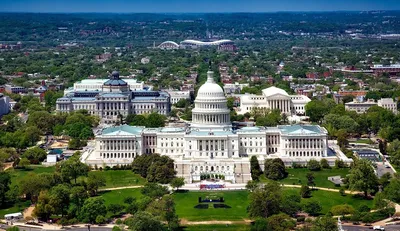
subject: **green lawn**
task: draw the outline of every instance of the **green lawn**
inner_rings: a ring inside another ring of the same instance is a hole
[[[250,230],[250,225],[244,224],[233,224],[231,225],[192,225],[183,227],[183,230],[186,231],[246,231]]]
[[[125,189],[109,191],[104,191],[99,193],[101,197],[103,197],[107,205],[110,204],[123,204],[123,201],[126,197],[131,196],[136,198],[138,199],[143,196],[142,195],[140,191],[142,189],[138,188],[136,189]]]
[[[217,220],[242,220],[247,218],[247,214],[246,210],[248,203],[248,191],[223,191],[225,192],[218,191],[216,192],[206,191],[204,192],[193,192],[177,193],[173,194],[175,199],[176,209],[178,216],[186,219],[192,221]],[[208,203],[210,208],[206,209],[198,209],[194,208],[198,203],[198,196],[203,198],[207,196],[211,196],[224,197],[225,203],[232,208],[223,208],[215,209],[212,204],[213,203]]]
[[[302,201],[312,200],[316,200],[320,202],[322,206],[322,213],[325,214],[330,211],[331,208],[336,205],[347,204],[351,205],[352,206],[356,209],[360,207],[360,206],[364,204],[368,206],[370,208],[372,208],[373,204],[373,200],[367,200],[360,196],[356,195],[351,195],[341,196],[338,192],[334,192],[319,190],[314,190],[312,193],[312,197],[310,198],[302,199]],[[285,192],[288,193],[299,194],[300,189],[298,188],[290,188],[292,189],[284,188]]]
[[[108,171],[94,171],[95,174],[101,174],[105,176],[106,180],[106,186],[103,188],[110,188],[127,186],[136,185],[144,185],[145,183],[145,179],[140,176],[141,175],[135,174],[130,170],[110,170]]]
[[[40,165],[30,165],[28,169],[14,169],[12,168],[5,171],[9,172],[11,175],[12,185],[17,184],[21,178],[28,174],[32,172],[37,174],[42,173],[53,173],[55,170],[55,166],[47,167]]]
[[[328,180],[328,177],[341,175],[339,176],[345,177],[348,173],[349,175],[349,170],[350,169],[347,168],[343,169],[323,169],[320,171],[312,171],[314,173],[316,186],[320,187],[331,188],[338,188],[333,183]],[[287,170],[289,174],[288,173],[288,177],[280,181],[281,182],[285,184],[289,184],[292,185],[294,184],[299,185],[306,184],[307,182],[306,174],[310,171],[306,168],[298,168],[294,169],[292,168],[288,168]]]
[[[175,201],[177,214],[180,218],[192,221],[221,220],[242,220],[248,218],[246,209],[249,203],[248,198],[248,191],[243,190],[241,191],[219,191],[189,192],[175,193],[173,194]],[[356,209],[364,203],[372,209],[373,200],[366,200],[361,197],[350,195],[342,196],[337,192],[333,192],[318,190],[312,191],[312,198],[302,199],[303,201],[310,200],[316,200],[320,202],[322,206],[322,213],[325,214],[330,210],[332,206],[343,204],[348,204],[352,206]],[[129,196],[132,196],[139,199],[142,196],[139,189],[121,189],[123,190],[118,190],[102,192],[101,196],[106,200],[106,204],[117,203],[122,204],[124,199]],[[226,205],[230,206],[231,208],[222,209],[224,208],[215,209],[212,205],[212,203],[208,203],[209,205],[208,209],[198,209],[194,208],[198,203],[198,197],[205,197],[207,196],[224,197]],[[296,188],[284,188],[284,193],[292,194],[299,194],[300,189]],[[208,230],[206,226],[204,230]],[[223,230],[224,227],[219,227]],[[191,226],[187,228],[193,228]]]

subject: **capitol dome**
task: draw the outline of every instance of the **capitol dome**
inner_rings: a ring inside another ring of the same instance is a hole
[[[213,97],[222,98],[220,97],[225,98],[224,92],[222,88],[216,83],[215,82],[213,78],[213,72],[211,71],[209,71],[207,72],[208,76],[206,83],[201,86],[198,91],[196,99]]]
[[[196,107],[192,111],[192,127],[203,128],[221,128],[231,126],[230,117],[230,111],[227,106],[227,101],[223,89],[213,80],[213,71],[207,71],[207,79],[206,83],[202,85],[198,91],[197,96],[194,102]]]

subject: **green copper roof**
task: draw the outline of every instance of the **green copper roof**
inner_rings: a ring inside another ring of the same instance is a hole
[[[282,134],[294,135],[298,135],[305,134],[303,135],[310,134],[323,134],[324,132],[319,126],[311,125],[289,125],[285,126],[279,126],[277,127],[281,130]]]
[[[121,125],[119,126],[111,127],[107,128],[102,131],[102,135],[140,135],[144,128],[145,127],[140,127],[125,125]]]

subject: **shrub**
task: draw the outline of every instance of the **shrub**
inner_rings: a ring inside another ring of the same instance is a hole
[[[346,196],[345,190],[342,188],[339,190],[339,192],[341,195],[342,196]]]
[[[302,185],[300,192],[301,197],[303,198],[307,198],[311,197],[311,188],[310,190],[309,186],[305,185]]]
[[[347,167],[343,160],[336,160],[335,163],[335,168],[343,168]]]
[[[369,212],[370,210],[370,208],[366,205],[365,204],[361,205],[358,209],[359,212],[361,213],[365,212]]]
[[[321,166],[319,162],[317,160],[313,159],[311,159],[307,164],[307,168],[312,171],[319,171],[321,170]]]
[[[100,215],[99,214],[96,218],[96,224],[104,224],[106,222],[106,218],[104,216]]]
[[[330,169],[331,168],[330,165],[329,165],[327,160],[323,158],[323,159],[320,160],[320,164],[322,168],[326,169]]]

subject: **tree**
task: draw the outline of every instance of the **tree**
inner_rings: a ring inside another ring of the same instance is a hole
[[[303,198],[307,198],[311,197],[311,188],[310,190],[309,186],[305,185],[302,185],[300,192],[301,197]]]
[[[105,186],[106,186],[106,179],[104,175],[102,174],[98,174],[98,172],[89,172],[87,180],[87,188],[92,196],[97,195],[97,192],[100,187]]]
[[[337,222],[333,217],[327,216],[321,216],[323,217],[319,217],[314,220],[313,225],[311,229],[311,231],[338,231]]]
[[[314,159],[310,159],[307,163],[307,168],[312,171],[319,171],[321,170],[321,166],[319,162],[318,161]]]
[[[380,177],[379,182],[380,186],[381,184],[383,191],[390,183],[390,181],[392,177],[391,173],[388,172],[384,174]]]
[[[107,211],[104,199],[100,197],[94,197],[92,198],[88,198],[84,203],[82,207],[81,212],[79,215],[81,221],[86,222],[92,223],[96,222],[96,218],[99,216],[105,216],[107,212]]]
[[[263,217],[265,218],[279,213],[280,209],[280,203],[282,194],[282,190],[278,183],[274,182],[269,182],[264,185],[264,187],[255,189],[254,191],[250,193],[249,197],[250,199],[250,203],[248,207],[248,213],[251,218],[259,217]]]
[[[354,190],[358,190],[364,192],[364,196],[367,197],[369,192],[373,192],[377,190],[378,184],[378,179],[371,164],[369,160],[363,159],[359,159],[354,163],[354,167],[350,170],[349,179],[349,189]]]
[[[146,127],[153,128],[163,127],[165,126],[165,122],[166,118],[165,116],[157,113],[152,113],[150,114],[149,114],[146,120]]]
[[[303,205],[303,210],[313,216],[315,216],[319,214],[321,212],[322,208],[321,204],[318,201],[314,200],[307,200]]]
[[[96,224],[102,224],[106,223],[106,218],[104,216],[100,215],[98,215],[95,220]]]
[[[307,181],[307,185],[313,187],[315,186],[315,177],[313,173],[312,172],[308,172],[306,175]]]
[[[107,207],[107,212],[108,210],[111,214],[115,215],[118,215],[123,211],[124,207],[123,205],[119,204],[109,204]]]
[[[268,224],[267,219],[263,218],[257,218],[253,224],[252,225],[250,230],[253,231],[265,231],[269,229],[269,228]]]
[[[45,191],[41,191],[38,198],[35,208],[33,212],[34,216],[38,217],[40,219],[47,221],[54,212],[54,208],[50,205],[50,194],[47,190]]]
[[[6,202],[6,193],[10,190],[11,178],[10,174],[8,172],[0,171],[0,207],[4,206]]]
[[[283,194],[281,205],[281,211],[291,216],[295,216],[297,212],[298,212],[301,210],[301,206],[300,201],[301,203],[301,198],[299,195],[289,194],[285,194],[284,196]]]
[[[252,179],[255,181],[258,181],[260,176],[262,173],[261,168],[259,164],[258,160],[256,156],[252,156],[250,160],[251,172]]]
[[[380,209],[384,209],[388,207],[389,203],[388,199],[386,199],[384,194],[380,192],[379,192],[375,195],[374,200],[374,208],[380,210]]]
[[[296,222],[290,217],[286,214],[281,214],[283,213],[279,214],[273,215],[267,218],[268,227],[267,231],[285,231],[294,230],[292,229],[296,226]]]
[[[309,102],[305,105],[305,107],[306,115],[309,116],[310,120],[313,122],[320,122],[324,116],[328,113],[330,108],[322,101],[318,100],[313,100]]]
[[[61,214],[62,216],[66,214],[69,207],[70,201],[70,190],[69,186],[62,184],[58,185],[57,185],[52,188],[51,187],[49,198],[50,196],[49,204],[53,209],[54,214]]]
[[[47,153],[42,149],[38,147],[33,147],[28,149],[24,152],[23,157],[27,158],[31,163],[38,163],[43,161],[47,157]]]
[[[342,148],[346,147],[346,144],[347,146],[349,142],[348,142],[347,138],[348,134],[346,130],[342,129],[341,129],[336,132],[337,140],[337,144]]]
[[[344,205],[337,205],[332,207],[331,210],[330,210],[333,215],[340,215],[342,216],[352,214],[355,212],[355,209],[351,206],[347,204],[342,204]]]
[[[185,178],[180,177],[172,179],[172,181],[170,183],[171,187],[175,188],[177,190],[185,184],[184,179]]]
[[[393,178],[390,182],[388,186],[386,186],[383,192],[383,194],[387,199],[397,203],[400,203],[400,179],[396,178]]]
[[[147,212],[144,212],[140,211],[142,212],[137,212],[132,218],[127,221],[126,222],[130,230],[135,231],[151,231],[155,230],[160,231],[166,230],[163,224],[157,219],[154,216]]]
[[[246,185],[246,189],[250,191],[251,192],[258,188],[259,186],[259,182],[257,181],[249,180]]]
[[[18,164],[18,167],[26,169],[24,168],[26,168],[30,165],[30,161],[26,158],[25,157],[21,158]]]
[[[190,100],[185,99],[181,99],[174,105],[178,108],[184,108],[190,105]]]
[[[167,184],[171,182],[171,180],[175,178],[176,172],[174,166],[174,160],[170,158],[167,156],[161,156],[155,160],[150,166],[148,169],[148,171],[146,179],[150,182],[157,182],[163,184]]]
[[[268,159],[266,160],[264,165],[265,167],[264,173],[267,179],[278,180],[286,178],[288,174],[286,170],[285,166],[283,162],[280,158],[277,158],[273,159]]]
[[[331,168],[328,162],[325,158],[323,158],[320,160],[320,164],[322,168],[326,169],[330,169]]]
[[[20,230],[18,226],[14,226],[7,228],[6,231],[19,231]]]
[[[141,192],[142,194],[154,199],[159,198],[168,193],[168,188],[164,186],[160,185],[156,183],[147,183],[141,188]]]
[[[86,164],[82,163],[79,158],[79,155],[75,155],[76,153],[72,157],[65,161],[61,163],[60,167],[60,171],[62,179],[66,182],[71,182],[69,181],[74,180],[75,185],[76,183],[76,179],[80,176],[85,176],[88,174],[89,168]]]

